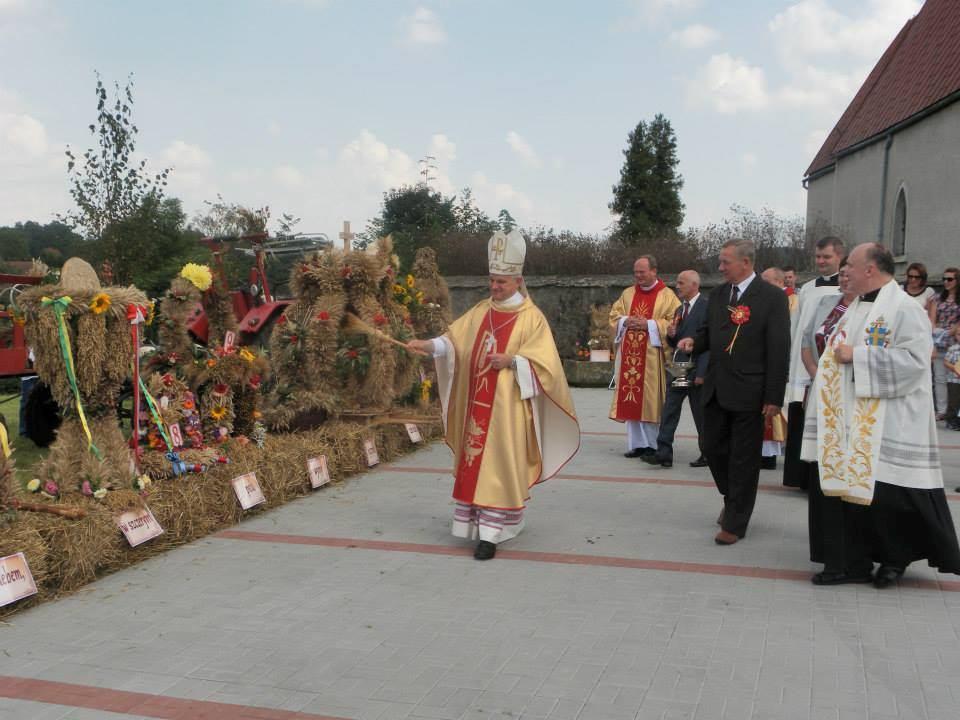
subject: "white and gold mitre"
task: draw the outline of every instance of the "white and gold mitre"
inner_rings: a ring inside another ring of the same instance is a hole
[[[508,235],[499,230],[493,234],[488,243],[489,273],[495,275],[506,275],[517,276],[522,274],[526,251],[526,240],[518,229],[514,229]]]

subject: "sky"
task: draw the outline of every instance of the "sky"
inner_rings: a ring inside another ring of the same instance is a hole
[[[384,191],[420,180],[421,158],[433,156],[430,185],[449,196],[469,186],[479,207],[494,218],[504,207],[523,225],[603,234],[614,220],[607,208],[620,172],[628,135],[638,122],[663,112],[676,131],[686,227],[720,222],[733,204],[790,215],[805,214],[804,171],[874,64],[923,0],[163,0],[0,0],[0,225],[29,220],[47,222],[70,208],[64,151],[95,146],[87,127],[96,119],[95,71],[111,86],[133,74],[137,150],[153,169],[172,167],[169,189],[192,218],[215,199],[302,217],[298,230],[336,235],[345,219],[358,231],[378,213]]]

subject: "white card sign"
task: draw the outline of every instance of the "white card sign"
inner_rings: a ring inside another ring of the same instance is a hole
[[[236,336],[233,331],[226,331],[224,338],[224,345],[223,343],[224,350],[228,352],[233,349],[235,344]]]
[[[421,443],[423,440],[422,436],[416,424],[412,423],[405,423],[406,430],[410,439],[414,443]]]
[[[373,438],[364,439],[363,445],[368,467],[372,467],[379,464],[379,458],[375,442]]]
[[[7,605],[37,593],[37,589],[24,554],[20,552],[0,559],[0,607]]]
[[[308,458],[307,463],[307,468],[312,488],[316,489],[330,482],[330,478],[326,456],[322,455],[317,457]]]
[[[231,483],[242,508],[245,510],[265,502],[265,499],[254,471],[231,479]]]
[[[123,513],[116,518],[117,525],[126,538],[131,547],[135,547],[153,538],[163,534],[163,530],[149,508],[144,508]]]
[[[168,409],[170,397],[164,395],[160,397],[159,404],[161,409],[164,410]]]
[[[182,431],[178,423],[174,423],[169,426],[171,441],[175,448],[181,448],[183,445]]]

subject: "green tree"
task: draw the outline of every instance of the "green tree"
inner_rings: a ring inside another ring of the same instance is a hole
[[[458,229],[458,215],[455,197],[444,197],[440,192],[433,190],[424,182],[416,185],[393,188],[384,193],[381,214],[369,222],[363,234],[362,243],[366,244],[386,235],[392,235],[395,251],[406,269],[411,266],[417,248],[424,246],[436,247],[444,235]]]
[[[678,162],[676,137],[669,121],[661,114],[657,114],[651,122],[640,121],[628,138],[628,146],[623,152],[625,159],[620,175],[620,182],[613,187],[613,199],[608,208],[618,215],[613,233],[615,240],[627,245],[636,245],[658,236],[676,232],[683,220],[685,210],[679,195],[684,181],[677,171]]]
[[[98,148],[88,148],[79,159],[69,145],[66,150],[69,190],[77,208],[58,218],[73,228],[79,228],[87,239],[99,240],[108,227],[141,213],[147,200],[153,199],[152,207],[159,207],[170,170],[166,168],[154,174],[148,173],[146,158],[137,163],[134,158],[138,128],[132,121],[133,100],[131,75],[123,89],[115,82],[115,94],[112,102],[98,72],[96,76],[97,120],[87,128],[98,140]]]
[[[501,209],[498,218],[497,224],[500,230],[506,233],[511,232],[516,226],[516,221],[507,209]]]

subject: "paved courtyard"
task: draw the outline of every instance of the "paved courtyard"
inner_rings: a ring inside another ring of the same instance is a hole
[[[902,585],[878,592],[870,586],[813,587],[807,551],[805,497],[779,486],[781,473],[766,471],[747,539],[729,548],[712,543],[720,503],[706,470],[687,466],[697,453],[689,414],[685,411],[671,471],[624,458],[622,427],[605,418],[610,396],[606,390],[574,390],[583,433],[581,452],[557,479],[534,489],[525,532],[485,564],[472,559],[472,546],[450,536],[450,452],[440,443],[271,512],[254,515],[237,527],[105,578],[74,595],[19,614],[0,624],[0,720],[173,718],[177,719],[277,719],[592,720],[909,719],[954,720],[960,715],[960,578],[912,565]],[[953,487],[960,483],[960,433],[940,431],[952,509],[960,514]]]

